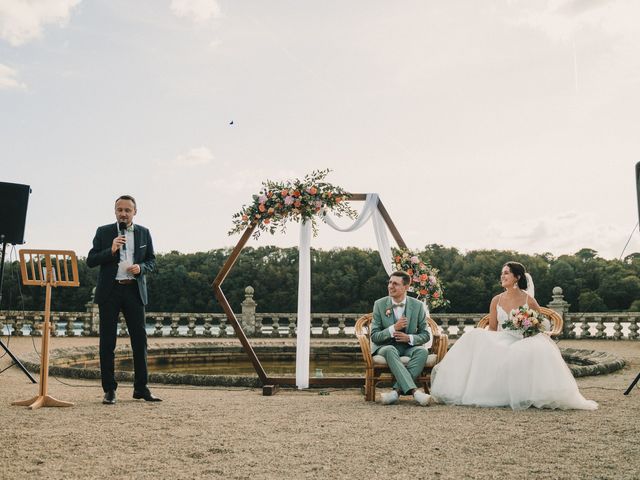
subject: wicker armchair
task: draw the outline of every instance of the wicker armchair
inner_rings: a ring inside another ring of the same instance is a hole
[[[355,325],[355,332],[359,342],[366,367],[365,374],[365,401],[374,401],[376,385],[381,381],[393,380],[393,376],[383,357],[379,355],[371,356],[370,329],[373,314],[366,314],[358,319]],[[433,338],[433,343],[423,371],[416,381],[424,386],[425,392],[429,392],[431,376],[431,372],[434,366],[442,360],[446,353],[448,348],[448,336],[440,333],[436,323],[430,318],[428,318],[428,324],[431,330]]]
[[[556,337],[562,333],[563,327],[563,319],[558,313],[551,309],[544,307],[540,307],[540,312],[551,321],[551,332],[544,332],[552,337]],[[475,328],[486,328],[489,324],[489,315],[485,315],[478,323]]]

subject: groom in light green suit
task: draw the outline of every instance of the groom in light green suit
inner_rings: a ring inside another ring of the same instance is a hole
[[[396,380],[392,391],[382,394],[382,403],[386,405],[397,403],[399,399],[399,394],[411,394],[419,405],[426,406],[430,403],[430,395],[417,389],[415,380],[422,371],[428,356],[428,351],[423,346],[431,337],[427,326],[425,309],[421,302],[407,295],[411,279],[407,273],[399,271],[391,274],[388,284],[389,296],[377,300],[374,305],[373,312],[373,320],[371,329],[372,355],[380,355],[384,357]],[[402,362],[400,357],[410,357],[406,367]]]

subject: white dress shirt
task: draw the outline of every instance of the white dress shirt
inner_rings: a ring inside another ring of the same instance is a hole
[[[121,247],[119,251],[120,257],[116,276],[115,280],[129,280],[136,279],[132,273],[126,271],[127,268],[133,265],[133,259],[135,246],[134,243],[133,223],[130,227],[125,230],[126,244],[126,249]]]

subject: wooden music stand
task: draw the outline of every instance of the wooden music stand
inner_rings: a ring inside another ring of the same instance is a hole
[[[42,339],[39,395],[28,400],[12,402],[12,405],[28,406],[31,410],[43,407],[64,407],[73,406],[73,403],[58,400],[47,394],[49,358],[49,342],[51,326],[50,321],[51,287],[79,287],[77,259],[74,251],[52,250],[32,250],[26,249],[19,252],[22,281],[25,286],[37,286],[46,287],[45,307]]]

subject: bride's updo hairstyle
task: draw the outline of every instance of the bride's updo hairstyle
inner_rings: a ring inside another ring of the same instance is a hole
[[[522,290],[526,290],[528,285],[525,273],[526,273],[526,269],[521,263],[517,262],[510,261],[503,265],[508,267],[512,274],[518,278],[518,287]]]

